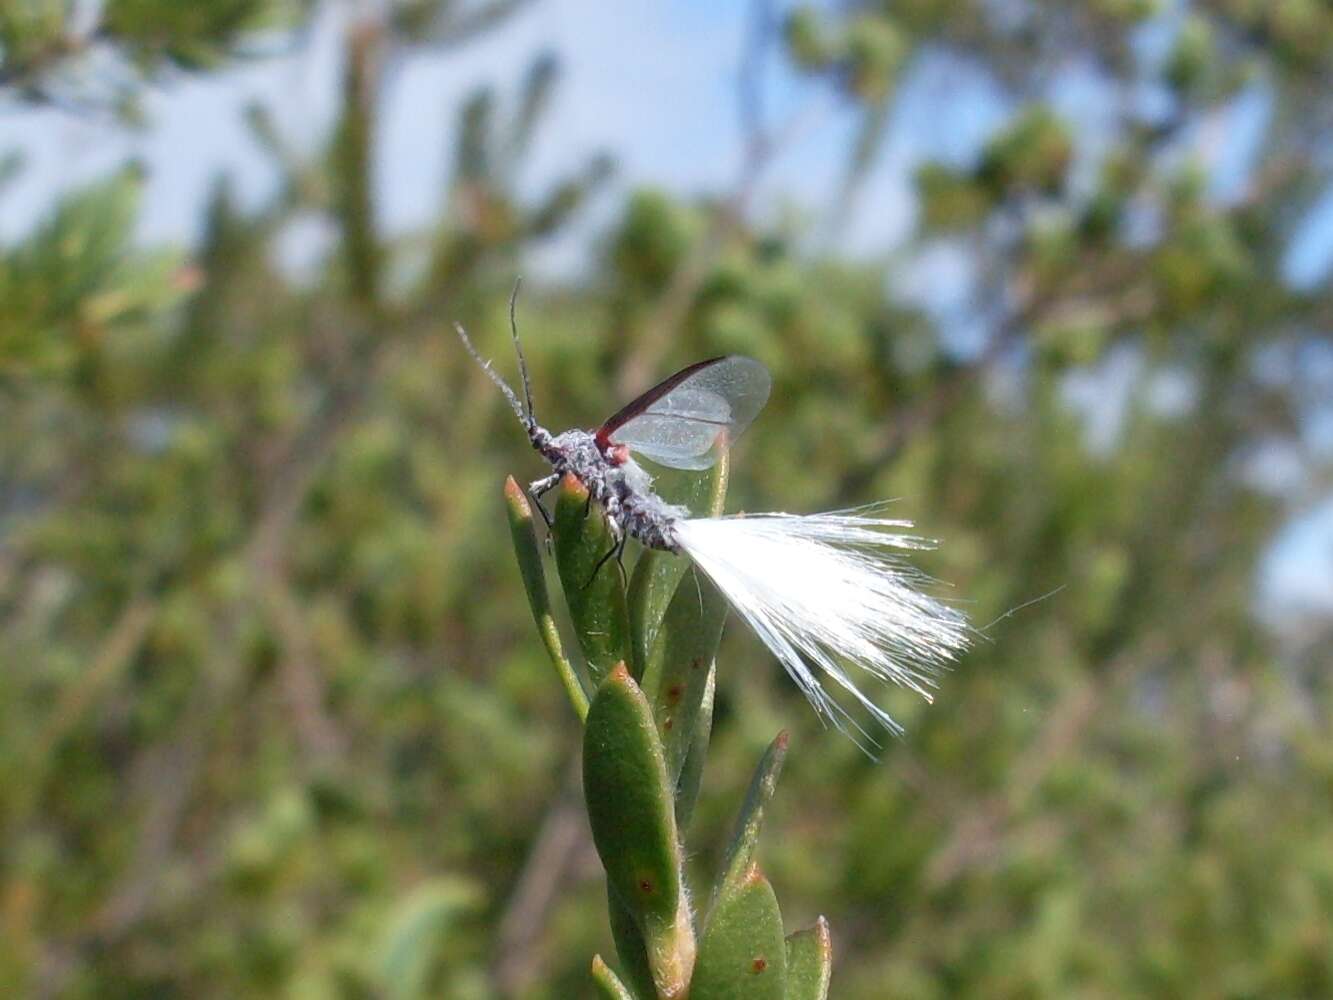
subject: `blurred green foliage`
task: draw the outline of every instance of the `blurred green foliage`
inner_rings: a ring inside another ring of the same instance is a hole
[[[908,248],[886,264],[815,248],[800,227],[747,225],[724,198],[689,204],[652,190],[626,197],[587,278],[526,291],[520,306],[543,421],[556,429],[601,419],[624,372],[657,374],[712,352],[745,351],[774,371],[773,401],[736,453],[730,509],[812,510],[889,496],[944,545],[928,562],[981,624],[1059,586],[1059,593],[995,625],[930,706],[893,701],[910,734],[873,762],[819,724],[752,637],[730,629],[719,657],[712,752],[692,822],[700,886],[712,882],[752,763],[780,727],[792,730],[782,790],[768,807],[765,869],[793,930],[824,912],[837,934],[833,997],[1308,997],[1333,995],[1333,750],[1327,620],[1267,627],[1254,616],[1257,562],[1293,509],[1329,484],[1328,462],[1305,454],[1299,488],[1271,489],[1248,470],[1267,450],[1299,439],[1310,412],[1302,359],[1329,348],[1330,288],[1292,289],[1280,267],[1293,233],[1330,179],[1328,148],[1333,9],[1310,0],[1192,3],[1174,28],[1153,2],[1033,3],[914,0],[790,10],[781,34],[811,87],[832,89],[858,122],[834,216],[854,213],[905,73],[933,52],[980,67],[1003,95],[1009,116],[975,159],[920,165],[921,216]],[[417,47],[463,44],[521,4],[403,3],[350,23],[338,121],[322,150],[294,159],[260,110],[252,122],[287,181],[272,204],[246,213],[219,184],[200,246],[190,254],[142,246],[132,235],[140,178],[127,170],[62,200],[32,232],[0,249],[0,983],[6,996],[588,996],[587,956],[611,947],[585,829],[561,825],[578,729],[525,609],[499,496],[504,475],[536,473],[522,433],[448,330],[457,318],[506,360],[506,297],[525,253],[569,226],[610,174],[603,155],[535,190],[522,171],[560,71],[547,59],[456,107],[458,143],[438,216],[391,240],[374,225],[371,146],[394,59]],[[144,79],[255,58],[248,40],[310,17],[306,4],[238,1],[192,4],[109,0],[89,27],[63,2],[0,5],[0,81],[17,100],[59,101],[64,68],[102,46]],[[1248,86],[1273,96],[1264,144],[1239,196],[1218,198],[1185,140]],[[968,258],[987,337],[979,350],[961,346],[945,319],[902,298],[913,252],[942,248]],[[1126,94],[1153,89],[1160,112],[1123,100],[1094,150],[1052,102],[1059,69],[1077,57]],[[331,222],[340,238],[316,279],[298,282],[274,263],[273,241],[308,212]],[[1116,434],[1099,444],[1069,393],[1079,383],[1125,399]],[[1143,55],[1148,30],[1169,34],[1166,59]]]

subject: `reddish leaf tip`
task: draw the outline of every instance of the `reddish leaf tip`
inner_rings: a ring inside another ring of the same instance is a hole
[[[515,507],[522,516],[531,518],[531,508],[526,495],[512,475],[506,478],[503,489],[506,500]]]
[[[572,493],[581,499],[585,497],[588,492],[587,488],[579,478],[571,473],[566,473],[561,482],[561,489],[566,492]]]

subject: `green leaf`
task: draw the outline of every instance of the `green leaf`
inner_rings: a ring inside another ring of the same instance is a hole
[[[657,993],[662,999],[683,996],[688,987],[696,947],[682,875],[683,859],[677,835],[672,792],[663,751],[646,697],[621,663],[610,672],[593,701],[586,720],[584,740],[584,789],[593,838],[613,892],[620,898],[641,933]]]
[[[832,948],[830,929],[827,921],[821,916],[812,927],[790,934],[786,940],[786,989],[785,1000],[827,1000],[831,976]]]
[[[628,596],[634,676],[640,680],[646,671],[650,649],[670,600],[689,565],[689,559],[664,550],[644,549],[637,561],[629,583]]]
[[[608,883],[608,914],[613,939],[625,978],[632,986],[635,993],[644,998],[656,998],[656,987],[647,954],[646,945],[633,917],[612,886]]]
[[[715,695],[716,669],[715,664],[710,667],[703,697],[695,718],[694,731],[676,786],[675,807],[678,828],[683,834],[688,828],[694,807],[698,798],[704,765],[710,741]]]
[[[504,487],[505,500],[516,556],[529,601],[542,641],[580,721],[586,718],[589,703],[583,679],[565,656],[558,630],[552,613],[530,505],[522,490],[512,476],[507,478]]]
[[[715,903],[748,877],[753,864],[765,808],[772,796],[786,755],[789,739],[787,732],[783,730],[772,742],[757,767],[740,812],[733,835],[725,856],[721,876],[714,894]]]
[[[617,564],[612,558],[597,568],[614,543],[602,512],[589,506],[589,495],[585,486],[572,476],[566,476],[557,489],[553,529],[556,562],[572,620],[594,684],[600,683],[615,664],[629,659],[629,627],[625,591]]]
[[[112,177],[60,199],[52,213],[15,247],[0,250],[0,370],[9,376],[24,374],[47,376],[95,367],[118,356],[138,366],[145,366],[159,342],[155,334],[185,293],[179,257],[171,252],[147,252],[135,246],[132,238],[142,185],[141,171],[127,167]]]
[[[591,971],[592,977],[598,988],[598,996],[603,1000],[635,1000],[634,996],[603,961],[599,955],[595,955],[593,960]]]
[[[518,164],[522,161],[531,144],[537,128],[544,120],[555,90],[554,85],[559,74],[559,63],[554,54],[547,52],[539,55],[529,67],[523,81],[519,104],[510,127],[505,159],[509,163]]]
[[[442,878],[426,883],[410,894],[392,915],[379,951],[378,974],[384,996],[400,1000],[422,996],[433,958],[450,925],[456,918],[479,902],[480,894],[472,884],[457,878]]]
[[[784,1000],[786,980],[786,953],[781,916],[773,889],[757,867],[751,867],[742,880],[718,902],[702,938],[690,996],[692,1000]]]
[[[704,576],[692,570],[680,584],[668,608],[653,648],[643,680],[643,688],[649,696],[666,755],[668,771],[673,783],[677,781],[696,732],[695,725],[728,611],[728,603]]]
[[[671,599],[689,566],[689,559],[666,551],[647,549],[638,558],[629,586],[629,606],[633,673],[637,680],[643,677],[656,636]],[[711,470],[703,474],[664,469],[654,478],[654,491],[669,503],[685,507],[693,513],[711,516],[720,514],[724,505],[729,473],[728,457],[724,452]]]
[[[168,60],[186,69],[213,68],[249,32],[281,23],[278,9],[291,6],[262,0],[232,0],[203,4],[179,3],[174,0],[109,0],[102,13],[104,33],[124,43],[139,64],[150,68],[161,60]]]

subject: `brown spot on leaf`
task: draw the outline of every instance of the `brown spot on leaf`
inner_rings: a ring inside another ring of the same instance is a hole
[[[668,702],[674,703],[680,700],[683,693],[683,686],[679,684],[673,684],[667,689],[666,694]]]
[[[758,956],[753,959],[751,968],[752,974],[759,974],[764,972],[767,968],[767,959],[763,956]]]

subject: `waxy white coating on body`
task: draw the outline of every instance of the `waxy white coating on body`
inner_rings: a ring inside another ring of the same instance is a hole
[[[542,493],[566,474],[572,474],[581,481],[604,510],[613,528],[613,535],[618,541],[626,533],[648,547],[675,552],[680,552],[674,529],[676,522],[689,515],[687,509],[667,503],[651,491],[651,477],[630,458],[624,458],[617,445],[600,449],[593,433],[575,429],[553,436],[546,429],[534,424],[528,431],[533,445],[553,467],[553,476],[531,483],[530,490],[535,495]]]

